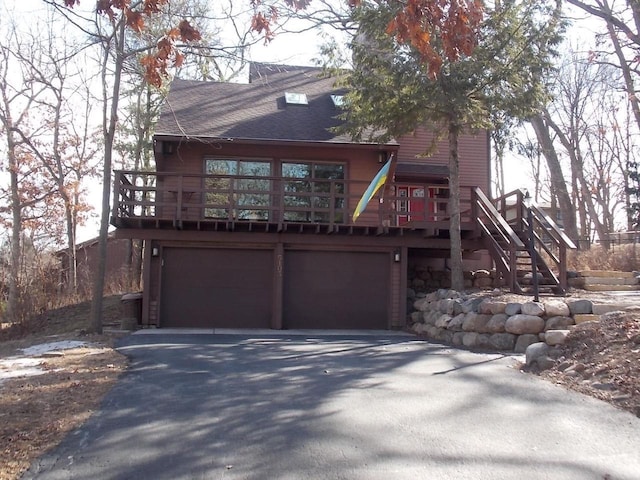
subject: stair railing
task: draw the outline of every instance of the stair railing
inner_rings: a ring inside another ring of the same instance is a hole
[[[534,237],[532,240],[536,251],[542,261],[542,251],[547,255],[543,256],[550,261],[552,265],[543,265],[551,271],[557,272],[558,287],[565,293],[568,287],[567,268],[567,251],[571,249],[576,249],[575,245],[572,241],[552,219],[550,216],[534,203],[530,203],[528,207],[523,205],[524,209],[529,209],[532,214]],[[524,219],[528,218],[525,214]]]
[[[576,247],[572,241],[552,219],[548,214],[532,201],[526,192],[518,189],[508,193],[493,201],[500,213],[522,238],[529,238],[528,219],[530,210],[532,219],[534,235],[532,239],[533,249],[537,254],[531,260],[536,262],[538,269],[555,282],[563,293],[568,289],[567,270],[567,251]],[[549,266],[545,260],[549,261]]]
[[[511,291],[515,292],[519,290],[517,279],[516,252],[525,248],[524,244],[513,229],[479,187],[474,187],[472,191],[472,213],[476,223],[476,228],[486,240],[486,245],[496,265],[496,269],[503,275]]]

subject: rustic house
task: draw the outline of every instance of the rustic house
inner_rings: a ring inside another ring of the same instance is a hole
[[[446,143],[430,158],[417,157],[433,139],[427,128],[386,144],[355,142],[332,129],[339,124],[342,91],[316,68],[252,64],[249,84],[174,80],[157,126],[154,141],[156,171],[116,171],[115,202],[112,219],[118,237],[145,240],[142,325],[164,327],[308,329],[315,328],[379,329],[400,328],[405,324],[408,267],[415,262],[432,263],[445,270],[449,249],[448,176]],[[463,135],[460,142],[463,214],[462,227],[464,261],[488,265],[488,251],[509,285],[517,286],[513,252],[527,250],[484,194],[489,188],[489,140],[486,131]],[[351,214],[369,183],[392,154],[397,157],[392,177],[355,223]]]

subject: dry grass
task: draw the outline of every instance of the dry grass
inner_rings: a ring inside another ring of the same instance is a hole
[[[568,268],[575,271],[588,270],[638,271],[640,271],[640,245],[631,244],[613,246],[608,250],[603,249],[600,245],[595,245],[587,250],[572,251],[568,253]]]
[[[16,355],[21,348],[47,342],[65,340],[81,340],[88,343],[87,347],[64,351],[64,355],[42,358],[45,374],[8,380],[0,385],[0,480],[13,480],[19,478],[32,461],[56,446],[68,432],[82,424],[98,407],[104,396],[116,382],[119,375],[126,367],[126,359],[111,348],[118,334],[88,335],[84,333],[89,320],[90,302],[83,302],[52,310],[10,327],[0,330],[0,357]],[[103,313],[105,327],[117,324],[120,318],[120,294],[104,298]]]

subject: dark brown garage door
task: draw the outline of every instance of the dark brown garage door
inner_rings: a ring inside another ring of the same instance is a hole
[[[269,328],[271,318],[273,266],[273,252],[266,250],[212,249],[196,248],[164,248],[163,254],[161,320],[161,327],[234,328]]]
[[[285,253],[284,298],[283,311],[285,329],[310,329],[317,328],[338,329],[388,329],[388,306],[390,274],[389,255],[384,253],[289,251]]]

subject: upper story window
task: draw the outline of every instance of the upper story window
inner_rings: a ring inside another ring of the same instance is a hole
[[[309,162],[299,161],[282,161],[282,174],[284,185],[284,206],[289,207],[285,214],[285,220],[294,221],[329,222],[342,222],[346,217],[343,210],[346,204],[344,196],[345,190],[345,165],[340,163]]]
[[[272,166],[270,161],[245,159],[205,158],[205,173],[214,177],[205,177],[205,187],[207,208],[205,208],[205,216],[216,218],[255,220],[267,220],[269,215],[270,199],[270,194],[272,183],[270,179],[260,177],[270,177],[272,172]]]

